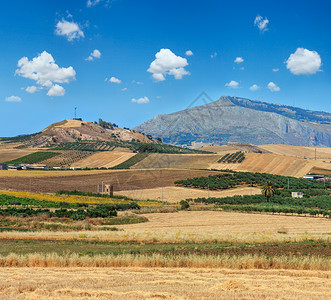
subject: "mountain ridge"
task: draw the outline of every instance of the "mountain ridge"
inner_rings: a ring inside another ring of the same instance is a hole
[[[310,111],[299,108],[236,97],[222,96],[219,100],[202,105],[165,115],[159,115],[134,128],[136,131],[162,138],[164,142],[176,145],[189,146],[194,142],[210,143],[215,144],[225,144],[235,142],[239,142],[255,144],[289,144],[303,146],[331,146],[331,114],[326,112],[320,112]]]

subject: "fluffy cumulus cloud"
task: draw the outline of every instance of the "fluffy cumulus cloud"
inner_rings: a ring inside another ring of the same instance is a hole
[[[249,88],[251,91],[255,91],[261,88],[257,85],[255,84],[253,85]]]
[[[233,61],[238,64],[239,64],[245,61],[244,60],[242,57],[235,57],[237,58]]]
[[[122,81],[119,79],[115,77],[111,77],[109,80],[109,82],[119,84],[121,84]]]
[[[72,80],[75,80],[76,73],[72,66],[68,67],[69,68],[60,67],[56,64],[54,59],[51,54],[50,54],[45,51],[39,55],[31,60],[26,57],[21,58],[18,62],[18,68],[15,72],[16,75],[36,81],[36,83],[42,87],[49,88],[51,89],[55,83],[68,83]],[[36,88],[29,87],[30,92]],[[65,94],[62,92],[63,96]]]
[[[101,57],[101,53],[98,49],[94,49],[96,50],[93,50],[93,52],[91,52],[90,56],[86,58],[86,60],[91,61],[93,61],[95,59],[100,59]]]
[[[233,80],[229,81],[231,82],[225,84],[225,86],[231,88],[235,89],[239,87],[239,83]]]
[[[314,74],[319,71],[320,71],[321,64],[322,64],[320,55],[315,51],[311,51],[307,49],[301,48],[297,48],[297,49],[294,54],[293,52],[289,57],[286,62],[287,67],[293,74],[298,75],[310,74]]]
[[[269,21],[265,16],[265,18],[261,17],[263,16],[257,15],[254,21],[254,25],[257,26],[260,31],[260,32],[264,32],[268,30],[267,25],[268,27]]]
[[[280,91],[280,87],[279,87],[273,82],[269,82],[267,86],[268,89],[273,92],[277,92]]]
[[[36,92],[38,89],[36,86],[29,86],[24,90],[27,92],[32,94]]]
[[[181,79],[185,75],[191,74],[183,68],[189,64],[186,59],[176,55],[169,49],[161,49],[155,56],[156,58],[150,65],[149,69],[147,71],[153,74],[152,76],[155,81],[164,81],[166,75],[173,75],[177,79]]]
[[[193,52],[191,50],[187,50],[185,53],[186,56],[193,56]]]
[[[18,96],[9,96],[11,97],[6,97],[5,100],[7,102],[22,102],[22,99]]]
[[[68,41],[72,41],[76,39],[84,38],[84,32],[83,32],[78,24],[72,21],[72,22],[67,21],[63,19],[56,24],[55,34],[60,36],[64,36],[66,37]]]
[[[132,98],[132,102],[134,103],[141,104],[146,104],[150,102],[148,97],[144,96],[146,97],[137,98],[139,99]]]
[[[65,89],[61,86],[57,84],[56,84],[52,86],[49,90],[47,94],[49,96],[64,96],[65,94]]]

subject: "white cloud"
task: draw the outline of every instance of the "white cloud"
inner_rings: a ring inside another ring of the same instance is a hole
[[[279,87],[273,82],[269,82],[267,86],[269,90],[273,92],[277,92],[280,91],[280,87]]]
[[[214,58],[218,55],[217,52],[215,52],[209,56],[212,58]]]
[[[29,86],[24,90],[27,92],[32,94],[36,92],[38,89],[36,86]]]
[[[122,88],[121,91],[125,91],[129,90],[125,87],[126,88]]]
[[[193,56],[193,52],[191,50],[187,50],[185,53],[186,56]]]
[[[231,88],[235,89],[239,87],[239,83],[235,81],[231,80],[230,82],[225,84],[225,86]]]
[[[176,55],[169,49],[161,49],[155,56],[156,58],[150,65],[149,69],[147,71],[153,74],[152,76],[155,81],[164,81],[166,75],[173,75],[177,79],[181,79],[185,75],[191,74],[183,68],[189,64],[186,59]]]
[[[258,27],[258,28],[262,33],[268,30],[267,25],[268,27],[269,20],[265,17],[266,18],[261,17],[263,16],[257,15],[254,21],[254,25]]]
[[[92,7],[96,5],[102,1],[100,0],[88,0],[86,4],[88,8],[89,7]]]
[[[96,49],[92,52],[91,52],[90,56],[86,58],[86,60],[91,61],[93,61],[95,57],[96,58],[99,59],[101,56],[101,52],[97,49]]]
[[[315,51],[311,51],[307,49],[301,48],[297,48],[296,52],[290,55],[290,56],[286,62],[287,66],[287,70],[288,68],[293,74],[298,75],[310,74],[314,74],[319,71],[320,71],[321,63],[321,58],[319,54]]]
[[[278,72],[280,70],[277,68],[273,68],[272,71],[274,72]]]
[[[76,73],[72,66],[66,68],[62,68],[57,65],[52,55],[44,51],[40,55],[32,59],[31,61],[26,57],[21,58],[18,62],[18,68],[15,72],[15,74],[25,78],[35,80],[37,84],[48,88],[52,88],[54,83],[69,83],[70,80],[75,80]],[[29,87],[30,92],[33,88]]]
[[[22,102],[22,99],[20,97],[16,96],[9,96],[11,97],[6,97],[5,100],[7,102]]]
[[[261,88],[257,85],[255,84],[253,85],[249,88],[251,91],[255,91]]]
[[[142,97],[138,99],[132,98],[132,102],[135,103],[142,104],[146,104],[150,102],[148,97],[144,96],[146,97]]]
[[[68,41],[72,41],[75,39],[83,38],[84,37],[84,33],[83,32],[80,28],[78,24],[74,22],[70,22],[63,19],[56,24],[55,34],[60,36],[64,36],[66,37]]]
[[[109,80],[109,82],[119,84],[121,84],[122,81],[119,79],[115,77],[111,77]]]
[[[242,57],[235,57],[237,58],[233,61],[238,64],[239,64],[245,61],[244,60]]]
[[[57,84],[56,84],[52,86],[49,90],[47,94],[49,96],[64,96],[65,94],[65,89],[61,86]]]

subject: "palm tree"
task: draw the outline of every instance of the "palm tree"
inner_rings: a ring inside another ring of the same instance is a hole
[[[269,202],[270,197],[272,197],[275,193],[275,189],[273,185],[269,180],[263,187],[262,189],[262,193],[264,194],[267,199],[267,202]]]

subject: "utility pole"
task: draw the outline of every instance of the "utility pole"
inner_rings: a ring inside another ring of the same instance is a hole
[[[161,199],[163,203],[163,188],[162,186],[162,190]]]
[[[208,186],[208,199],[210,197],[209,190],[209,183]]]
[[[104,178],[102,178],[102,195],[104,192]]]
[[[99,193],[99,184],[97,184],[97,193]]]
[[[316,160],[316,146],[315,148],[315,162]]]
[[[289,184],[289,177],[288,180],[288,191],[290,189]]]
[[[75,107],[75,115],[74,119],[76,120],[76,113],[77,107]]]

